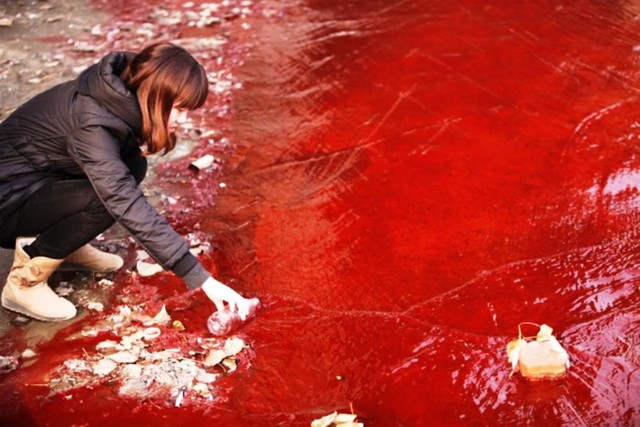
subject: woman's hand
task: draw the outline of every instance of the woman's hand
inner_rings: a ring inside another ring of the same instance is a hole
[[[229,287],[211,277],[209,277],[201,287],[209,299],[215,304],[218,311],[221,311],[225,309],[224,303],[227,303],[230,311],[237,311],[239,316],[243,321],[247,318],[251,306],[256,304],[252,300],[246,299]]]

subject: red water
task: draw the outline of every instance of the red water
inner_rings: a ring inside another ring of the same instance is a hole
[[[246,426],[303,425],[332,411],[355,412],[366,426],[480,425],[640,425],[640,226],[640,160],[638,156],[640,92],[640,4],[632,1],[405,1],[287,1],[261,3],[270,17],[255,16],[250,31],[255,36],[248,60],[234,71],[245,85],[235,93],[228,129],[233,149],[225,155],[224,188],[214,192],[218,178],[167,178],[158,182],[165,191],[191,191],[199,185],[187,216],[177,206],[168,215],[183,232],[197,226],[219,249],[206,261],[217,268],[219,276],[247,296],[258,296],[265,303],[257,318],[240,332],[256,351],[249,368],[227,378],[221,386],[229,397],[204,411],[136,406],[134,413],[116,396],[87,395],[81,405],[54,399],[37,408],[30,390],[15,384],[34,424],[123,424],[190,425],[196,422]],[[568,375],[557,381],[531,383],[510,374],[504,347],[524,321],[550,324],[573,362]]]

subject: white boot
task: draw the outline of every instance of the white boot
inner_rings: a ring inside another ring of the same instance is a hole
[[[121,268],[124,262],[120,256],[102,251],[88,244],[86,244],[66,257],[61,267],[62,270],[85,270],[102,273],[115,271]]]
[[[6,283],[3,289],[1,297],[2,306],[9,310],[14,311],[39,320],[48,321],[66,320],[75,317],[77,312],[75,306],[69,301],[56,295],[47,284],[47,280],[63,261],[45,257],[30,258],[22,247],[34,239],[17,238],[13,264]]]

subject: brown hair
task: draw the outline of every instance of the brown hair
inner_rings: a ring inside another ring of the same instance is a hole
[[[142,114],[142,144],[146,144],[147,152],[156,153],[163,149],[165,155],[174,148],[176,141],[175,135],[170,132],[167,126],[170,113],[175,104],[178,108],[193,110],[202,106],[206,99],[208,92],[208,82],[206,73],[204,69],[191,54],[181,47],[168,43],[156,43],[145,48],[135,56],[122,73],[121,79],[129,89],[136,92]]]

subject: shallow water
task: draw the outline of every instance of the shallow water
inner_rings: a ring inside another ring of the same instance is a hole
[[[237,165],[225,175],[230,190],[219,196],[217,210],[238,225],[220,237],[226,270],[243,288],[272,302],[248,332],[256,343],[255,378],[236,387],[234,394],[248,413],[320,413],[353,408],[368,425],[419,425],[469,424],[636,425],[640,420],[638,248],[638,50],[637,38],[639,5],[629,2],[441,2],[307,1],[285,7],[283,22],[263,27],[254,58],[241,69],[247,82],[235,101],[234,141],[241,147]],[[568,376],[556,382],[531,384],[509,374],[504,347],[524,321],[550,324],[570,353],[573,366]]]
[[[629,1],[425,1],[285,1],[263,3],[270,17],[251,22],[256,36],[249,60],[235,71],[244,87],[235,93],[229,133],[234,149],[225,155],[224,189],[201,178],[187,217],[174,212],[173,219],[184,231],[196,226],[218,246],[212,261],[221,278],[248,296],[259,296],[265,305],[241,333],[256,351],[250,367],[219,385],[229,399],[213,404],[207,414],[142,407],[124,414],[85,397],[85,405],[99,408],[101,419],[87,411],[68,412],[63,402],[52,402],[43,411],[59,411],[72,421],[106,425],[122,419],[175,424],[207,420],[236,425],[303,425],[332,411],[355,412],[366,426],[481,425],[638,425],[640,421],[640,253],[638,219],[640,205],[639,108],[640,3]],[[511,375],[504,348],[525,321],[549,324],[570,355],[572,366],[567,376],[557,381],[532,383]],[[187,198],[190,185],[170,179],[160,185]]]

